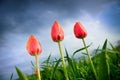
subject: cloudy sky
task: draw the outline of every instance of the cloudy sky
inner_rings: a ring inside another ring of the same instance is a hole
[[[30,61],[35,61],[34,57],[29,55],[26,50],[26,43],[28,39],[29,35],[34,34],[36,37],[40,42],[42,46],[43,51],[41,55],[39,56],[40,62],[40,63],[46,59],[51,52],[53,58],[56,57],[60,57],[57,45],[57,43],[53,42],[50,35],[51,27],[52,26],[54,21],[57,20],[64,30],[65,34],[65,38],[63,42],[62,41],[63,48],[66,47],[70,55],[77,49],[83,47],[82,41],[80,39],[76,39],[74,36],[73,31],[73,27],[75,23],[75,22],[79,21],[83,24],[86,29],[88,33],[88,35],[86,38],[87,45],[93,42],[92,46],[88,49],[93,50],[100,45],[102,46],[102,45],[106,38],[111,42],[111,43],[116,44],[117,41],[120,40],[120,1],[118,0],[0,0],[0,57],[1,55],[0,62],[0,80],[7,80],[9,79],[11,74],[13,73],[13,77],[16,78],[15,66],[19,67],[24,73],[28,74],[32,74],[31,64]]]

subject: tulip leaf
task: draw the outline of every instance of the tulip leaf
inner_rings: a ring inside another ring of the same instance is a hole
[[[23,74],[19,68],[15,67],[16,69],[16,71],[18,75],[20,80],[28,80],[26,76]]]
[[[82,47],[84,48],[81,48],[73,52],[73,56],[77,53],[85,49],[86,47]],[[91,46],[92,42],[89,46],[88,44],[87,48]]]
[[[110,80],[110,76],[109,75],[110,73],[108,60],[107,49],[107,39],[106,39],[103,46],[101,53],[96,57],[97,63],[98,64],[96,68],[97,74],[98,72],[98,77],[99,79],[97,80]]]

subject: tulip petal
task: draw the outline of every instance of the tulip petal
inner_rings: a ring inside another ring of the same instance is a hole
[[[39,42],[35,37],[34,35],[31,35],[28,40],[26,47],[26,48],[28,51],[30,55],[34,56],[36,52],[38,54],[39,54],[43,51],[42,50],[41,46]]]
[[[56,42],[61,41],[64,39],[64,32],[62,28],[56,20],[53,25],[51,30],[51,34],[52,40]]]
[[[80,22],[76,22],[76,24],[74,26],[74,33],[77,39],[78,38],[83,38],[87,36],[87,32],[83,26]]]

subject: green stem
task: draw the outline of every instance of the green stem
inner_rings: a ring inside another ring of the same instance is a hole
[[[66,80],[69,80],[66,68],[66,64],[64,58],[64,56],[62,50],[61,43],[62,42],[58,41],[59,51],[60,49],[60,54],[62,58],[62,61],[64,72]]]
[[[41,80],[40,72],[39,65],[39,60],[37,52],[35,55],[36,63],[36,69],[38,73],[38,74],[37,77],[38,75],[38,80]]]
[[[96,79],[97,80],[97,76],[96,71],[94,67],[93,62],[92,62],[90,54],[86,45],[84,38],[82,38],[82,40],[86,50],[86,52],[88,56],[89,62],[90,60],[91,67],[93,71],[94,75]]]

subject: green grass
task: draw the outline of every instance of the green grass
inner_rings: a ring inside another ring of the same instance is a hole
[[[110,42],[109,45],[107,39],[103,44],[103,46],[101,50],[99,47],[91,54],[95,54],[94,55],[92,58],[93,63],[95,67],[95,69],[97,73],[98,80],[120,80],[120,49],[119,51],[120,47],[118,46],[114,47]],[[90,63],[86,55],[86,52],[84,56],[80,56],[79,58],[75,58],[73,57],[77,54],[80,54],[82,50],[85,50],[85,48],[81,48],[75,51],[74,51],[72,56],[70,56],[66,48],[65,50],[66,56],[64,58],[67,65],[67,71],[69,79],[70,80],[95,80],[94,74],[90,66]],[[41,69],[41,74],[42,80],[65,80],[64,72],[63,69],[61,57],[60,59],[52,59],[50,54],[50,56],[41,64],[42,71]],[[25,77],[25,76],[20,69],[16,67],[16,71],[17,71],[19,77],[18,80],[37,80],[37,76],[34,74],[29,75]],[[35,66],[31,61],[31,64],[33,71],[35,67]],[[111,47],[110,49],[106,46],[110,45]],[[10,78],[10,80],[12,80],[13,73]],[[87,46],[89,48],[90,46],[91,45]]]

